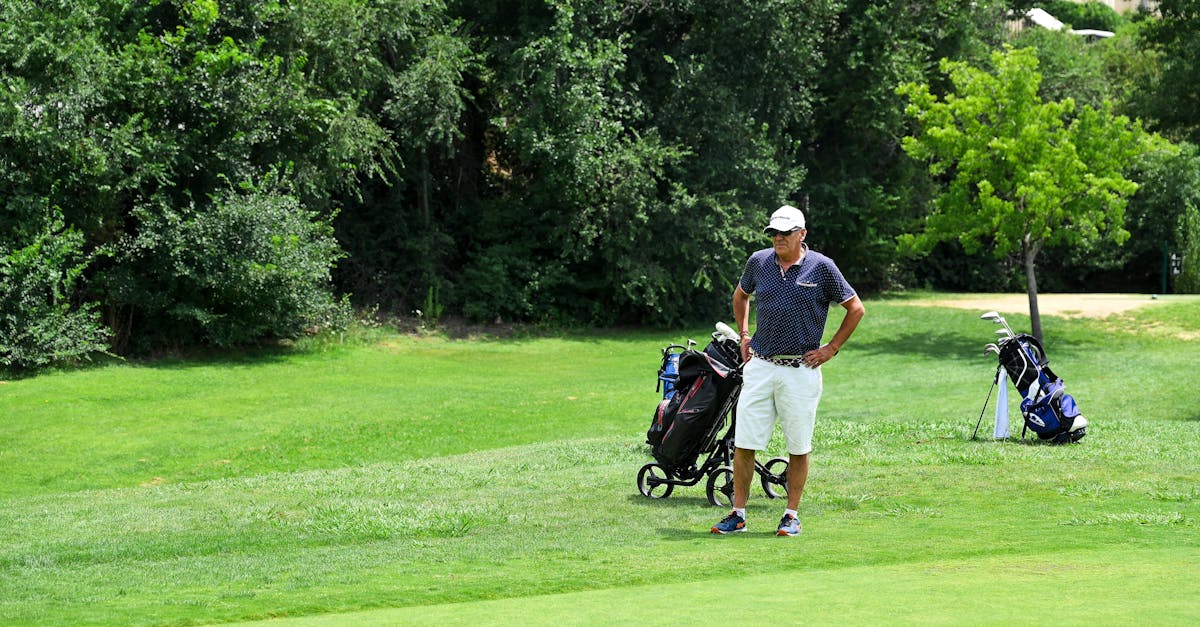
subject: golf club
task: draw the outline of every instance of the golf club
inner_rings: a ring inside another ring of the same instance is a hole
[[[1001,324],[1007,331],[1009,336],[1015,336],[1015,334],[1009,326],[1003,317],[999,315],[997,311],[989,311],[981,315],[979,318],[989,320],[997,324]]]

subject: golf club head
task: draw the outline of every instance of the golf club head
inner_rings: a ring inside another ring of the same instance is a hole
[[[996,335],[1000,335],[1006,338],[1013,337],[1012,332],[1006,328],[998,329],[995,332]]]
[[[990,311],[986,312],[979,317],[982,319],[989,320],[998,324],[1001,319],[997,311]]]
[[[719,335],[731,340],[736,341],[740,340],[740,334],[735,331],[729,326],[723,322],[719,321],[714,325]]]
[[[990,343],[985,345],[984,350],[985,354],[988,353],[994,353],[999,355],[1000,351],[999,347],[994,343]]]

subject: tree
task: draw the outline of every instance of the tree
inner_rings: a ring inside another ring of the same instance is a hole
[[[1147,20],[1140,32],[1144,48],[1158,54],[1161,60],[1160,73],[1145,77],[1143,115],[1147,120],[1147,127],[1175,140],[1185,139],[1193,143],[1200,143],[1200,96],[1194,88],[1194,80],[1200,65],[1200,14],[1193,0],[1162,0],[1158,5],[1159,19]]]
[[[1109,103],[1097,109],[1085,105],[1077,110],[1072,99],[1046,103],[1037,95],[1041,79],[1035,50],[1007,48],[992,55],[993,72],[944,59],[940,65],[954,88],[943,100],[932,94],[928,85],[908,83],[900,88],[910,101],[906,112],[917,121],[917,132],[903,140],[905,152],[928,165],[930,173],[945,184],[920,232],[900,236],[901,249],[914,253],[928,252],[937,242],[957,239],[969,253],[988,245],[997,257],[1019,252],[1025,273],[1033,335],[1043,338],[1037,303],[1036,259],[1044,246],[1062,243],[1072,245],[1104,239],[1121,245],[1130,235],[1123,227],[1125,205],[1138,186],[1121,175],[1123,165],[1143,150],[1141,126],[1113,113]]]
[[[1124,168],[1125,177],[1138,182],[1140,187],[1126,208],[1125,228],[1132,236],[1122,247],[1109,246],[1103,241],[1078,245],[1047,247],[1040,256],[1039,289],[1062,291],[1096,290],[1137,291],[1157,290],[1161,275],[1163,242],[1172,237],[1183,205],[1176,209],[1171,200],[1180,194],[1170,185],[1161,185],[1162,176],[1184,167],[1188,161],[1164,141],[1161,147],[1127,163]],[[1139,48],[1137,33],[1143,22],[1133,23],[1122,17],[1125,23],[1121,24],[1114,37],[1086,42],[1076,34],[1039,28],[1026,28],[1013,40],[1014,46],[1036,48],[1042,79],[1038,94],[1046,101],[1074,100],[1077,107],[1101,108],[1106,100],[1112,100],[1117,113],[1137,117],[1141,92],[1136,86],[1144,77],[1152,75],[1159,62],[1153,55]],[[1113,12],[1107,7],[1093,2],[1104,11]],[[1052,9],[1055,16],[1068,21]],[[1070,22],[1080,28],[1080,22]]]
[[[728,312],[730,294],[749,246],[762,244],[761,223],[773,208],[790,200],[804,178],[797,139],[810,122],[814,75],[820,70],[819,46],[834,3],[742,0],[614,3],[595,0],[559,0],[552,2],[460,2],[452,5],[473,37],[487,71],[473,79],[472,113],[478,112],[482,123],[466,132],[461,154],[474,154],[481,176],[478,198],[463,197],[461,206],[440,217],[446,225],[469,224],[471,229],[455,229],[445,247],[448,304],[475,319],[570,321],[594,324],[692,322]]]
[[[1042,78],[1039,88],[1039,95],[1046,101],[1060,101],[1071,97],[1078,106],[1100,107],[1105,99],[1112,100],[1117,82],[1106,72],[1104,48],[1108,47],[1112,40],[1102,40],[1088,45],[1077,35],[1064,31],[1054,31],[1042,28],[1027,28],[1012,41],[1015,47],[1035,49],[1038,57],[1038,68]]]
[[[820,71],[816,73],[812,124],[799,135],[804,145],[802,164],[808,172],[802,192],[812,200],[807,215],[810,225],[810,242],[835,257],[843,268],[853,268],[856,289],[872,291],[892,287],[908,279],[899,275],[904,266],[896,263],[895,236],[909,227],[931,192],[926,172],[903,154],[898,138],[905,125],[905,99],[895,92],[902,83],[936,80],[937,60],[946,57],[962,60],[984,56],[998,44],[1009,4],[992,0],[966,3],[953,0],[910,2],[902,0],[848,0],[838,3],[838,12],[824,32]]]

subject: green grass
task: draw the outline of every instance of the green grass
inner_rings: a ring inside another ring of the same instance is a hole
[[[722,539],[706,531],[724,512],[706,505],[703,487],[678,488],[669,499],[651,500],[636,493],[636,471],[649,460],[642,438],[657,397],[653,383],[661,346],[705,330],[470,341],[383,335],[374,341],[233,359],[99,367],[0,383],[0,530],[0,624],[189,624],[262,619],[348,624],[537,623],[635,623],[721,622],[736,606],[749,621],[984,623],[1015,622],[1194,623],[1200,618],[1194,565],[1200,558],[1200,388],[1194,384],[1200,302],[1166,304],[1103,320],[1044,318],[1051,362],[1091,422],[1087,439],[1072,447],[969,439],[995,366],[980,350],[994,329],[971,312],[871,300],[861,329],[827,370],[810,483],[801,507],[806,532],[795,540],[771,536],[782,506],[756,491],[750,503],[750,533]],[[1027,328],[1027,318],[1008,316],[1014,327]]]
[[[1027,556],[993,556],[959,560],[805,570],[802,584],[788,582],[790,593],[783,590],[777,573],[683,583],[670,583],[459,604],[399,608],[288,620],[293,625],[342,624],[363,626],[413,624],[547,624],[576,623],[657,625],[700,624],[728,624],[734,611],[740,624],[790,623],[801,615],[805,624],[949,624],[977,623],[1094,625],[1099,624],[1194,624],[1194,600],[1200,591],[1196,578],[1179,578],[1177,573],[1193,567],[1198,556],[1194,551],[1134,550],[1114,553],[1097,551],[1056,553],[1053,560],[1038,561]],[[1163,581],[1172,581],[1173,593],[1156,605],[1150,622],[1143,603],[1135,602],[1146,595],[1160,598]],[[1058,590],[1069,585],[1069,595],[1029,594],[1016,598],[1017,591]],[[736,610],[723,610],[719,599],[742,600]],[[1111,581],[1120,580],[1123,594],[1113,595]],[[880,607],[890,608],[882,618]]]

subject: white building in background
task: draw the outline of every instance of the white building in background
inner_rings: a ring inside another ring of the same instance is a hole
[[[1009,20],[1009,28],[1012,33],[1018,32],[1029,26],[1035,26],[1055,31],[1065,31],[1091,41],[1113,37],[1114,33],[1107,31],[1091,29],[1066,29],[1066,25],[1060,20],[1043,9],[1039,8],[1033,8],[1026,12],[1023,17],[1016,17]],[[1070,0],[1078,4],[1085,4],[1089,2],[1098,2],[1110,7],[1120,13],[1127,13],[1139,10],[1144,10],[1156,12],[1159,4],[1157,0]]]
[[[1041,8],[1033,8],[1025,13],[1025,21],[1047,30],[1058,31],[1065,29],[1065,24]],[[1114,32],[1092,29],[1066,29],[1066,32],[1082,37],[1090,41],[1114,36]],[[1019,30],[1024,26],[1019,24],[1015,30]]]

